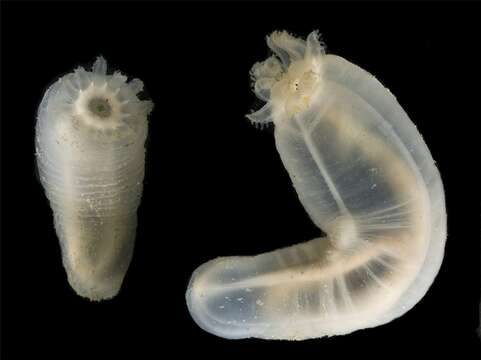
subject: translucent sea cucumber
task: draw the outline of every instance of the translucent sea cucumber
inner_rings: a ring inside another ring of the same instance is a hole
[[[297,340],[344,334],[386,323],[406,313],[424,296],[439,270],[442,261],[446,236],[446,216],[443,185],[438,171],[427,147],[415,126],[390,92],[369,73],[339,56],[326,54],[315,31],[304,41],[285,32],[275,32],[266,39],[275,55],[262,62],[255,64],[251,71],[256,95],[267,103],[263,108],[247,117],[256,125],[274,123],[276,147],[302,204],[312,220],[327,236],[260,255],[217,258],[202,265],[193,273],[186,295],[189,310],[196,323],[208,332],[227,338],[256,338]]]
[[[47,90],[39,107],[36,129],[36,152],[39,175],[54,214],[55,229],[60,242],[64,266],[71,286],[79,295],[94,300],[110,299],[118,293],[132,256],[137,224],[137,209],[140,203],[144,176],[145,142],[148,130],[147,117],[153,106],[152,102],[139,100],[137,95],[143,88],[143,83],[137,79],[127,82],[127,77],[118,72],[107,74],[107,62],[100,56],[94,64],[91,73],[81,67],[62,77]]]

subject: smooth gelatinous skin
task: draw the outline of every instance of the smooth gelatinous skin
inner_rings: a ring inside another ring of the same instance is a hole
[[[127,83],[127,78],[118,72],[107,74],[107,62],[100,56],[94,64],[91,73],[80,68],[62,77],[47,90],[39,107],[36,128],[36,152],[39,175],[54,214],[55,229],[60,242],[64,266],[71,286],[81,296],[94,300],[110,299],[118,293],[132,257],[137,223],[136,211],[140,203],[144,178],[145,142],[148,130],[147,117],[152,108],[152,102],[139,100],[137,94],[144,86],[137,78]]]
[[[268,45],[276,55],[254,65],[252,72],[255,94],[267,102],[261,110],[247,117],[255,124],[274,123],[276,146],[301,201],[312,220],[327,236],[253,257],[233,257],[219,258],[203,264],[194,272],[186,294],[189,309],[196,322],[207,331],[226,338],[256,338],[297,340],[344,334],[360,329],[381,325],[403,315],[422,298],[435,278],[442,261],[446,234],[446,217],[443,186],[438,171],[427,147],[418,131],[391,93],[369,73],[340,57],[325,54],[314,31],[305,41],[295,38],[284,32],[277,32],[268,37]]]

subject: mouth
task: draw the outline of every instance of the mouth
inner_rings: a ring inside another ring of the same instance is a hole
[[[91,113],[93,115],[103,119],[107,118],[111,115],[112,111],[111,105],[109,103],[108,99],[98,97],[94,97],[89,101],[88,106],[89,110]]]

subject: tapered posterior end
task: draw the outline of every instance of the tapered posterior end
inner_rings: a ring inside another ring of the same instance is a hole
[[[63,262],[65,267],[69,284],[76,294],[91,301],[98,301],[109,300],[117,296],[121,288],[125,274],[127,269],[125,265],[119,266],[119,268],[109,272],[105,273],[99,271],[95,267],[89,266],[82,266],[76,265],[71,261],[64,258]]]
[[[227,325],[227,320],[223,321],[225,307],[214,306],[215,300],[215,289],[212,282],[212,278],[209,274],[212,268],[218,261],[217,259],[205,263],[195,270],[190,279],[186,293],[186,300],[189,311],[193,319],[200,328],[212,334],[226,338],[242,338],[242,336],[237,336],[226,334],[225,327]]]
[[[60,241],[62,250],[62,262],[66,272],[69,284],[78,295],[93,301],[110,300],[118,294],[128,270],[132,257],[135,238],[135,226],[125,220],[116,222],[110,222],[104,218],[95,224],[89,223],[94,228],[80,227],[70,224],[55,224]]]
[[[89,284],[83,283],[70,274],[69,273],[68,279],[70,286],[74,290],[76,294],[91,301],[97,302],[111,299],[115,297],[119,292],[123,281],[111,282],[104,286],[100,286],[97,284]]]
[[[257,290],[243,285],[244,280],[252,270],[248,266],[252,264],[248,259],[239,257],[225,257],[212,260],[202,265],[194,271],[189,283],[186,293],[186,301],[190,314],[199,327],[208,332],[227,339],[237,339],[253,337],[261,337],[257,334],[262,331],[262,327],[259,323],[262,319],[261,310],[258,305],[263,303],[256,298],[259,294]]]

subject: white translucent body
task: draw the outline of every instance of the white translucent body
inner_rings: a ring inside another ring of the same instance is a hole
[[[446,218],[443,187],[438,171],[428,149],[414,125],[390,92],[369,73],[338,56],[325,55],[314,32],[304,42],[285,33],[273,33],[267,42],[282,62],[275,57],[255,65],[252,71],[256,94],[268,103],[260,110],[248,116],[255,124],[274,122],[276,146],[301,201],[312,220],[327,236],[253,257],[233,257],[219,258],[205,263],[194,272],[186,294],[189,309],[196,322],[207,331],[226,338],[256,338],[297,340],[343,334],[389,322],[409,310],[423,297],[438,272],[443,256],[446,233]]]
[[[135,79],[126,84],[127,78],[119,73],[107,75],[107,64],[103,58],[98,58],[91,73],[81,68],[61,78],[48,89],[39,107],[36,129],[36,141],[37,161],[40,178],[53,211],[56,231],[61,245],[63,261],[70,285],[80,295],[93,300],[109,299],[118,293],[131,260],[137,224],[136,212],[141,198],[144,174],[145,142],[147,131],[147,116],[153,105],[149,102],[139,100],[136,95],[142,88],[142,81]]]

